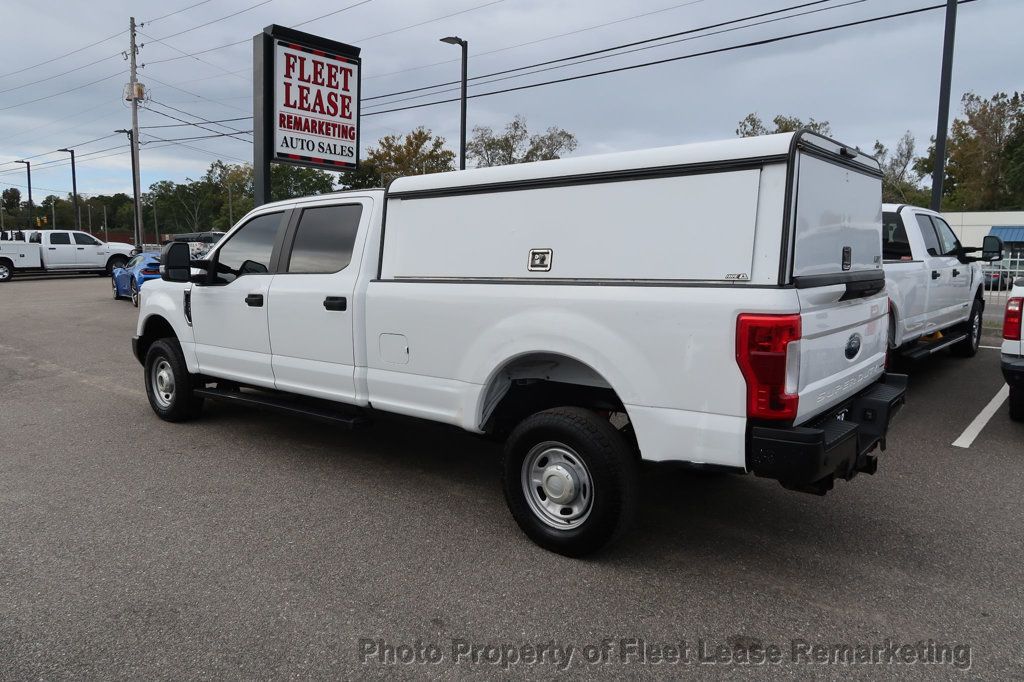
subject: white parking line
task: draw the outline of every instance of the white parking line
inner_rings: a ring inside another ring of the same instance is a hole
[[[979,345],[979,348],[986,349],[1001,350],[1002,346],[993,346]]]
[[[969,448],[973,442],[992,417],[1000,408],[1007,399],[1009,394],[1009,386],[1004,384],[997,393],[968,426],[963,432],[951,445],[962,448]]]

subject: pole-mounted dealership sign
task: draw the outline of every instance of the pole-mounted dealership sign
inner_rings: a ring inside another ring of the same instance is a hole
[[[337,171],[355,169],[358,164],[359,146],[360,48],[277,25],[270,25],[253,38],[254,70],[254,160],[255,204],[260,205],[270,200],[270,162],[286,163]]]

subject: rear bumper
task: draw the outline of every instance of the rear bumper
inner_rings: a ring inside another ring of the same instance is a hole
[[[780,427],[752,425],[748,428],[747,447],[747,468],[756,475],[779,480],[786,488],[822,494],[831,489],[835,478],[850,479],[859,472],[874,473],[878,460],[870,454],[879,444],[885,450],[885,438],[890,422],[905,402],[907,379],[905,375],[886,373],[877,382],[811,423],[796,427]]]
[[[1024,388],[1024,357],[1016,356],[1001,355],[1001,367],[1004,378],[1008,385],[1015,388]]]

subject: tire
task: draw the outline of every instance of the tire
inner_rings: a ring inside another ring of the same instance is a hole
[[[1009,408],[1011,421],[1024,422],[1024,390],[1020,387],[1013,387],[1011,386],[1009,390]]]
[[[111,276],[112,290],[113,300],[119,300],[123,297],[119,294],[115,277]]]
[[[200,415],[204,399],[193,394],[193,376],[189,373],[178,342],[173,338],[165,338],[154,342],[147,351],[145,366],[145,387],[151,407],[158,417],[168,422],[180,422],[196,418]]]
[[[12,263],[5,259],[0,259],[0,282],[5,282],[10,280],[13,276],[14,272],[14,268]]]
[[[108,275],[112,275],[114,269],[122,267],[126,264],[128,259],[121,255],[114,255],[108,261],[104,274]]]
[[[966,324],[969,337],[951,347],[952,352],[955,356],[968,358],[975,356],[979,348],[982,331],[982,306],[980,301],[976,299],[973,303],[970,316]]]
[[[537,544],[550,551],[570,557],[580,557],[598,550],[620,537],[630,526],[637,504],[639,487],[637,458],[624,438],[609,421],[586,409],[574,407],[562,407],[539,412],[522,421],[511,433],[506,443],[503,467],[503,479],[505,498],[513,517],[523,532]],[[555,500],[556,493],[565,496],[563,500]]]
[[[136,282],[133,276],[129,282],[130,299],[134,307],[139,308],[139,290]]]

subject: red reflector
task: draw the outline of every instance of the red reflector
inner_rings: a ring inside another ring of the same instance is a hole
[[[1003,336],[1004,340],[1021,340],[1022,332],[1022,311],[1024,311],[1024,298],[1018,297],[1008,299],[1004,317]]]
[[[747,416],[753,418],[781,420],[790,420],[796,418],[799,396],[785,393],[787,349],[790,342],[799,340],[801,333],[800,315],[766,315],[745,313],[739,315],[737,325],[736,358],[747,385]]]

